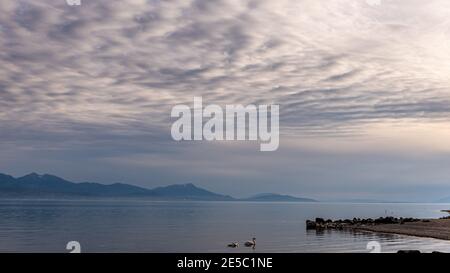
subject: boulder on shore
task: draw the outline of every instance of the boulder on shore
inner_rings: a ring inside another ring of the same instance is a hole
[[[319,230],[326,229],[337,229],[341,230],[347,228],[352,228],[364,226],[370,226],[386,224],[404,224],[410,222],[426,221],[421,219],[411,218],[398,218],[390,216],[386,217],[380,217],[375,219],[367,218],[368,219],[353,218],[352,220],[348,219],[343,220],[339,219],[334,221],[330,219],[326,220],[322,218],[316,218],[315,221],[309,220],[306,221],[306,227],[308,230],[313,229]]]

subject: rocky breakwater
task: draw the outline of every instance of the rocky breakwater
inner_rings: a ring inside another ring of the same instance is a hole
[[[429,221],[415,218],[407,218],[385,217],[378,217],[380,218],[373,219],[369,218],[365,219],[356,218],[350,219],[346,219],[332,220],[330,219],[326,220],[322,218],[316,218],[315,221],[310,220],[306,220],[306,230],[319,230],[330,229],[334,230],[353,229],[361,228],[369,226],[381,225],[388,224],[402,224],[410,222]]]

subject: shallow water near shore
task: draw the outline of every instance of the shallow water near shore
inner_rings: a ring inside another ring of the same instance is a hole
[[[395,252],[401,249],[418,249],[424,252],[438,251],[450,252],[450,241],[386,234],[378,234],[367,232],[331,231],[318,232],[305,230],[305,221],[317,217],[336,219],[357,217],[364,218],[386,216],[426,218],[437,218],[447,215],[439,210],[450,208],[450,204],[366,204],[332,203],[260,203],[238,202],[162,202],[119,200],[60,201],[12,200],[0,200],[0,252],[68,252],[65,245],[70,241],[80,241],[82,252],[282,252],[370,252],[366,248],[368,241],[378,241],[381,245],[381,252]],[[243,246],[243,242],[256,236],[257,245],[254,250]],[[227,248],[227,244],[234,241],[241,242],[241,246],[235,249]]]

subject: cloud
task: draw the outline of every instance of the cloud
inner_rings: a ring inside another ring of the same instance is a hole
[[[229,104],[234,103],[276,103],[281,105],[281,133],[289,139],[340,137],[351,138],[370,133],[372,124],[394,124],[398,121],[418,121],[422,124],[447,123],[449,114],[450,58],[449,50],[450,2],[443,0],[425,1],[415,0],[384,0],[374,5],[365,0],[304,0],[300,1],[238,0],[174,0],[170,1],[148,0],[135,0],[124,3],[104,0],[83,2],[81,6],[69,6],[62,0],[39,1],[23,0],[19,1],[5,0],[0,3],[0,142],[4,149],[58,150],[68,152],[85,151],[85,158],[98,154],[142,158],[140,154],[181,153],[170,139],[170,108],[177,104],[192,103],[193,96],[203,96],[205,103]]]

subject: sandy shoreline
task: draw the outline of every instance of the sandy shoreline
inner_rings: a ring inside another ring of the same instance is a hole
[[[405,223],[401,224],[384,224],[369,226],[370,225],[364,226],[356,226],[350,227],[355,230],[375,232],[402,235],[422,237],[432,238],[444,240],[450,240],[450,219],[427,219],[426,221],[412,222]]]

